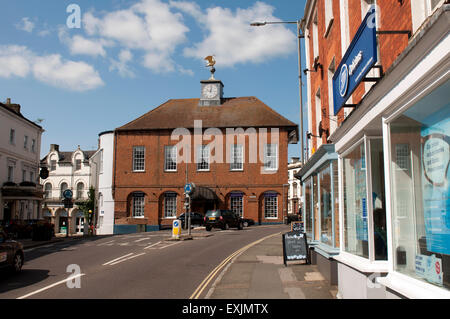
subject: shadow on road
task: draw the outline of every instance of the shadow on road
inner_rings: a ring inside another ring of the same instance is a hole
[[[18,273],[14,273],[8,269],[4,269],[0,271],[0,293],[3,293],[22,288],[38,283],[50,277],[49,270],[33,269],[25,269]]]

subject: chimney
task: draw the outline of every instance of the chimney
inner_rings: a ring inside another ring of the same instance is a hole
[[[11,98],[7,98],[5,103],[6,107],[7,107],[13,111],[18,114],[20,114],[20,106],[21,108],[20,104],[12,104],[11,102]]]
[[[50,151],[55,151],[59,152],[59,145],[55,144],[51,144],[50,147]]]

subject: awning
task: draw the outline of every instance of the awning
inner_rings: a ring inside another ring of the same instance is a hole
[[[338,155],[335,152],[335,148],[334,144],[323,144],[309,159],[307,163],[302,167],[298,173],[293,175],[302,182],[310,176],[315,173],[317,173],[318,169],[322,167],[327,161],[336,160],[338,159]]]
[[[205,187],[200,186],[196,186],[192,195],[190,196],[192,200],[208,200],[213,201],[218,200],[218,198],[216,194],[212,189]]]

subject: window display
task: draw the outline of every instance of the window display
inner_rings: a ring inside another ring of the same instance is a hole
[[[450,81],[448,81],[406,111],[400,116],[390,123],[390,136],[392,183],[393,236],[395,253],[394,258],[394,266],[396,271],[406,274],[449,289],[450,285],[450,189],[449,185],[450,133],[450,106],[449,101]]]

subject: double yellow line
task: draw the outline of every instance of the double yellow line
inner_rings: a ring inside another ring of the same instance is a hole
[[[194,292],[189,299],[198,299],[214,277],[225,267],[227,263],[231,261],[234,258],[255,245],[256,245],[265,240],[270,238],[281,234],[283,232],[278,232],[280,233],[273,234],[265,237],[259,240],[249,244],[240,249],[232,254],[220,263],[203,281]]]

